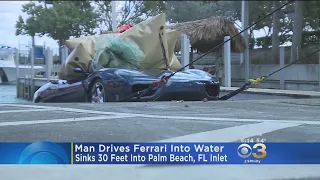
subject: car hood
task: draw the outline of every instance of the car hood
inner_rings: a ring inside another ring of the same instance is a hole
[[[52,84],[51,83],[47,83],[43,85],[34,93],[33,100],[34,103],[37,98],[38,98],[39,94],[50,87],[51,87]]]
[[[155,80],[159,79],[165,75],[167,76],[171,74],[171,72],[167,71],[161,71],[163,72],[157,71],[153,71],[151,70],[147,72],[142,72],[133,70],[123,69],[119,69],[114,72],[114,73],[125,78],[126,79],[130,79],[151,80]],[[179,72],[178,72],[173,76],[169,79],[172,81],[181,81],[200,80],[215,80],[215,78],[210,74],[204,71],[196,69],[190,69]]]

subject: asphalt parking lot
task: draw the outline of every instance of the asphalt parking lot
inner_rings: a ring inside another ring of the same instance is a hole
[[[158,141],[201,142],[230,142],[239,141],[243,138],[260,137],[269,142],[320,142],[320,99],[309,99],[269,98],[271,99],[215,102],[175,102],[121,103],[91,104],[0,104],[0,141],[6,142],[37,141],[41,140],[58,141],[89,142],[154,142]],[[313,179],[320,179],[320,165],[274,165],[270,166],[264,165],[175,166],[147,167],[99,165],[82,166],[71,165],[69,166],[0,166],[0,173],[9,179],[35,179],[35,173],[39,179],[98,179],[109,177],[116,179],[210,179],[248,179],[260,180],[265,179],[292,179],[296,178]]]

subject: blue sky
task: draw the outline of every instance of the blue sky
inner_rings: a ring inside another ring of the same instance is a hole
[[[31,45],[31,37],[29,36],[16,36],[15,33],[15,27],[16,19],[17,21],[19,15],[26,17],[21,11],[22,5],[28,1],[0,1],[0,16],[1,20],[0,27],[0,44],[3,44],[14,47],[19,48],[19,44],[20,44],[20,48],[23,48],[30,43]],[[46,46],[48,46],[54,48],[58,48],[56,41],[50,38],[46,37],[36,37],[35,40],[37,45],[42,45],[45,41]]]

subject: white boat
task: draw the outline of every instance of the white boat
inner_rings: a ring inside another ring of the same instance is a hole
[[[18,59],[15,53],[19,53],[17,49],[9,46],[0,46],[0,84],[8,83],[11,84],[15,83],[17,79],[17,65]],[[19,77],[30,77],[31,75],[31,66],[25,65],[19,65]],[[40,66],[34,66],[34,73],[37,74],[44,67]]]

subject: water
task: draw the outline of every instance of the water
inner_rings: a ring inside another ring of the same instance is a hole
[[[20,99],[16,98],[16,85],[0,85],[0,103],[25,103],[30,102],[22,99]]]

